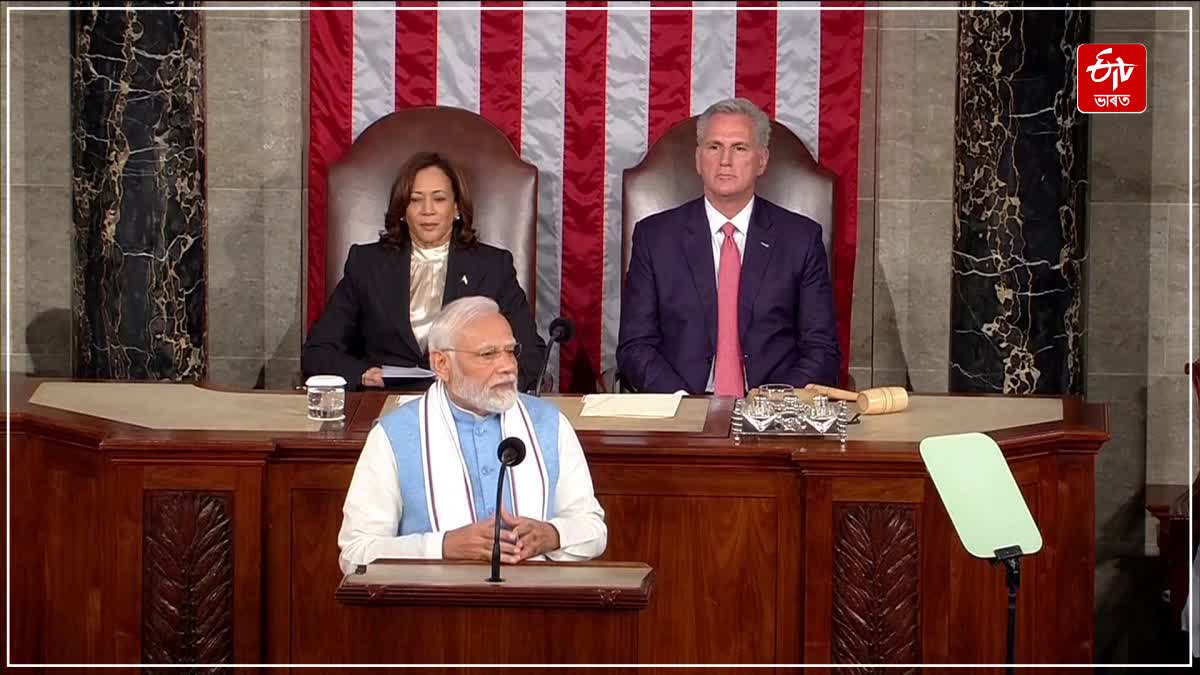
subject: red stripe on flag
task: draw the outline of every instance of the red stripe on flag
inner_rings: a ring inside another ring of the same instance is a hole
[[[322,312],[326,300],[325,269],[328,166],[341,157],[352,142],[353,42],[353,11],[313,11],[310,18],[310,124],[308,232],[307,320],[306,335]],[[351,6],[350,2],[329,2],[319,6]]]
[[[572,11],[568,8],[566,20],[565,61],[563,188],[561,312],[576,322],[578,338],[561,346],[561,391],[583,392],[594,390],[601,359],[604,201],[607,29],[607,11]],[[604,6],[604,3],[586,2],[570,6]]]
[[[755,11],[737,11],[736,28],[735,85],[736,96],[751,100],[764,110],[768,116],[773,118],[775,113],[777,54],[777,11],[754,10]],[[772,1],[754,1],[750,2],[738,2],[738,7],[755,7],[774,8],[777,4]]]
[[[846,380],[850,355],[850,333],[857,244],[858,212],[858,174],[864,13],[860,11],[821,12],[821,59],[819,117],[819,162],[835,174],[833,214],[835,225],[835,240],[832,246],[835,303],[839,321],[839,341],[843,357],[842,380]],[[841,6],[862,6],[862,2],[822,3]]]
[[[521,7],[523,3],[518,0],[485,0],[482,5],[480,24],[481,37],[480,54],[480,114],[503,130],[519,155],[521,147],[521,132],[523,45],[523,10],[508,11],[488,10],[489,7]]]
[[[690,116],[691,106],[691,92],[692,12],[683,10],[669,11],[652,11],[650,15],[649,75],[648,140],[649,148],[674,124]],[[659,1],[652,2],[653,7],[690,7],[690,1]]]
[[[405,0],[397,3],[396,20],[395,91],[396,109],[419,106],[435,105],[437,90],[437,37],[438,33],[437,10],[414,10],[401,8],[416,6],[430,6],[430,2],[418,0]]]

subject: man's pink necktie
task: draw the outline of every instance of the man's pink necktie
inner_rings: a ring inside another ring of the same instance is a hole
[[[743,397],[745,391],[743,365],[738,326],[738,306],[740,279],[740,256],[734,237],[735,227],[728,221],[722,228],[724,239],[721,250],[718,280],[718,334],[715,370],[715,394],[719,396]]]

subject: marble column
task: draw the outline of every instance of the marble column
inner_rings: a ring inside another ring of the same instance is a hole
[[[1090,36],[1089,11],[962,11],[959,17],[953,240],[953,271],[951,290],[950,388],[953,392],[1000,392],[1013,395],[1079,393],[1083,388],[1085,231],[1087,120],[1075,107],[1075,47]]]
[[[99,10],[71,12],[72,65],[73,299],[74,324],[73,367],[75,377],[129,380],[195,380],[203,377],[206,369],[206,194],[205,183],[202,13],[181,9],[196,6],[196,2],[159,3],[179,11]]]

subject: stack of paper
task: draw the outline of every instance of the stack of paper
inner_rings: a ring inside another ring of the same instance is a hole
[[[678,392],[671,394],[590,394],[583,397],[583,405],[580,415],[584,417],[673,418],[684,393]]]
[[[434,377],[436,375],[432,371],[418,367],[405,367],[385,365],[381,367],[383,372],[382,376],[386,379],[425,379]]]

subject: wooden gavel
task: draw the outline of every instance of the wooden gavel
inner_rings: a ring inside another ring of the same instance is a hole
[[[903,387],[882,387],[866,389],[859,392],[849,391],[823,385],[809,384],[804,388],[817,394],[825,396],[832,400],[842,400],[856,402],[861,414],[884,414],[902,411],[908,407],[908,393]]]

